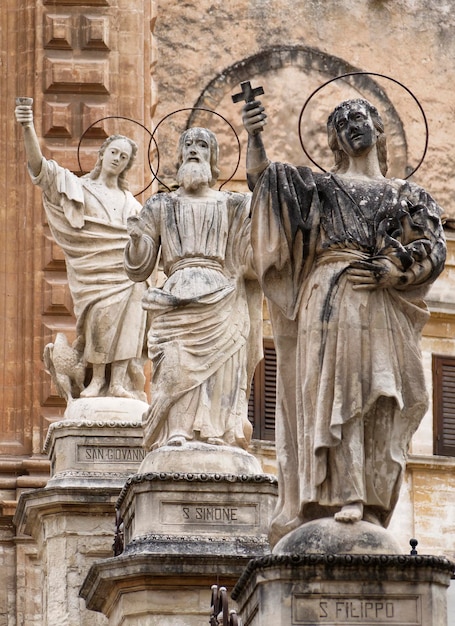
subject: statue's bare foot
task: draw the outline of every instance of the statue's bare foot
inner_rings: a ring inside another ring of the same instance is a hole
[[[357,522],[362,520],[363,516],[363,504],[360,502],[357,502],[343,506],[339,512],[334,515],[334,520],[345,523],[352,523]]]
[[[171,446],[183,446],[186,442],[186,440],[184,436],[179,436],[177,435],[172,437],[167,441],[166,445]]]
[[[101,395],[101,391],[104,385],[104,379],[93,378],[87,388],[80,393],[80,397],[90,398],[93,397],[97,397]]]
[[[109,387],[109,390],[108,395],[113,397],[117,397],[134,399],[135,397],[132,393],[126,390],[122,385],[118,384],[114,384]]]

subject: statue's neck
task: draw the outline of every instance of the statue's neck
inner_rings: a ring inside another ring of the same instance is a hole
[[[347,170],[341,175],[346,178],[353,178],[365,180],[384,178],[380,168],[376,150],[370,150],[367,154],[355,157],[349,156],[349,164]]]

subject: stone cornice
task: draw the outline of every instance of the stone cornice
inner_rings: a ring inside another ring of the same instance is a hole
[[[76,429],[76,430],[112,428],[127,429],[142,429],[142,421],[137,421],[133,422],[129,421],[101,420],[96,421],[74,420],[62,420],[51,424],[50,424],[44,445],[44,451],[46,454],[49,450],[54,431],[69,429]]]
[[[170,547],[174,548],[179,546],[179,553],[183,554],[187,552],[201,554],[204,552],[204,547],[211,546],[211,550],[215,550],[215,546],[226,546],[231,549],[233,545],[252,548],[262,554],[270,552],[270,546],[267,537],[263,535],[259,536],[223,535],[204,536],[198,535],[163,535],[150,533],[142,536],[136,537],[125,547],[123,555],[138,553],[175,553]]]
[[[85,600],[88,609],[105,613],[113,605],[119,593],[138,586],[142,588],[153,589],[159,588],[163,580],[167,580],[172,586],[185,584],[185,579],[190,579],[193,583],[197,575],[199,588],[208,591],[218,576],[228,588],[236,582],[243,571],[250,557],[244,554],[183,554],[151,554],[143,552],[134,554],[122,554],[116,557],[111,557],[95,563],[91,566],[86,578],[80,589],[79,595]]]
[[[201,534],[189,535],[166,535],[150,533],[139,537],[135,537],[128,545],[125,549],[125,553],[131,551],[131,547],[135,545],[145,545],[151,542],[160,542],[164,543],[173,542],[201,542]],[[242,543],[260,545],[269,545],[267,538],[263,536],[248,536],[234,535],[230,534],[225,536],[221,535],[216,535],[204,537],[202,540],[211,543]]]
[[[136,484],[157,481],[170,482],[183,481],[192,482],[211,483],[209,482],[220,483],[224,482],[231,483],[264,483],[277,485],[277,476],[266,474],[249,475],[198,473],[183,473],[161,472],[151,472],[142,474],[134,474],[127,480],[119,496],[116,507],[119,508],[132,484]]]
[[[91,513],[95,512],[112,513],[114,519],[114,506],[120,487],[106,485],[94,487],[77,485],[78,486],[54,486],[23,493],[19,499],[16,512],[13,521],[19,533],[32,535],[33,529],[37,530],[36,521],[39,516],[68,512],[72,514],[85,513],[90,509]]]
[[[408,555],[371,555],[329,554],[323,555],[315,554],[295,555],[270,555],[251,560],[232,591],[232,599],[237,600],[250,580],[251,576],[262,570],[277,568],[292,571],[294,581],[296,570],[301,570],[307,582],[314,577],[320,579],[322,572],[325,579],[339,580],[352,579],[354,569],[356,578],[364,580],[370,579],[391,580],[398,577],[402,580],[420,580],[425,569],[425,576],[437,580],[442,584],[449,585],[451,576],[455,573],[455,563],[444,557],[425,555],[412,556]]]

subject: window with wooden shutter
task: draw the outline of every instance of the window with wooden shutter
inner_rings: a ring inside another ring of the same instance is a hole
[[[433,396],[434,418],[434,453],[438,455],[449,456],[455,456],[455,357],[433,355]]]
[[[253,426],[253,438],[265,440],[275,440],[275,419],[276,397],[276,354],[274,345],[272,340],[264,340],[264,358],[258,365],[253,379],[248,410],[248,416]]]

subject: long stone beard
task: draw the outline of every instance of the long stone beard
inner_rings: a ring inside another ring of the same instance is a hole
[[[196,190],[204,184],[210,184],[212,177],[211,169],[209,163],[205,161],[201,162],[191,162],[191,161],[181,165],[177,173],[177,181],[179,186],[183,186],[185,190],[192,191]]]

